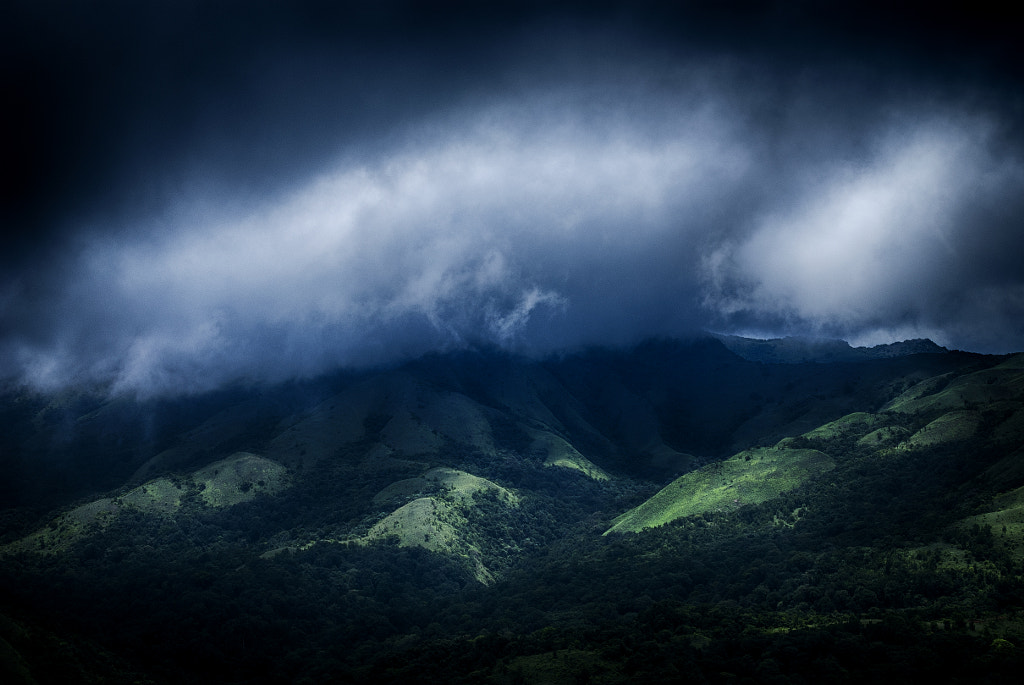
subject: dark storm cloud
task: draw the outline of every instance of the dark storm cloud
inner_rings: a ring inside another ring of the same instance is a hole
[[[826,17],[812,4],[740,3],[723,12],[654,4],[627,11],[612,5],[509,6],[496,14],[469,5],[438,12],[410,3],[367,5],[176,3],[140,7],[109,3],[73,15],[39,3],[21,10],[6,57],[25,106],[12,120],[25,133],[6,166],[5,221],[15,228],[5,240],[0,302],[3,372],[46,387],[93,379],[140,392],[196,391],[235,379],[274,380],[482,343],[533,353],[708,329],[834,335],[865,343],[927,335],[943,344],[995,352],[1024,348],[1024,217],[1020,82],[999,22],[972,27],[941,7],[924,23],[898,11],[877,28],[843,5]]]

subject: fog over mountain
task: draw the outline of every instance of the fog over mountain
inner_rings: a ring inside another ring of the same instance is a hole
[[[988,5],[920,7],[914,4],[738,2],[726,9],[644,2],[628,10],[611,3],[448,4],[440,10],[417,3],[125,3],[112,0],[86,6],[20,2],[2,10],[3,82],[13,104],[5,110],[0,273],[0,375],[46,388],[93,380],[144,394],[202,391],[239,379],[275,381],[480,344],[533,354],[710,330],[724,333],[842,337],[859,346],[927,336],[945,347],[996,353],[1024,349],[1024,153],[1021,61],[1009,23]]]

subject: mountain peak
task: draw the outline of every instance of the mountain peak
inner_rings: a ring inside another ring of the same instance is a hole
[[[881,344],[870,347],[858,347],[853,349],[857,351],[863,351],[871,358],[884,358],[926,353],[947,353],[948,349],[927,338],[916,338],[885,344]]]
[[[722,342],[730,351],[750,361],[787,364],[812,362],[823,363],[859,361],[898,357],[926,353],[947,353],[947,349],[928,339],[915,339],[866,347],[853,347],[846,341],[837,339],[791,336],[769,339],[756,339],[733,335],[710,334]]]

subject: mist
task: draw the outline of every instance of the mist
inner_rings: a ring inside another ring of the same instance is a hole
[[[824,56],[818,43],[795,55],[781,51],[779,36],[710,39],[660,32],[646,14],[624,23],[572,9],[420,25],[391,16],[371,16],[369,38],[350,28],[337,35],[315,31],[316,21],[284,22],[261,4],[247,29],[212,20],[191,51],[170,46],[193,25],[179,14],[151,55],[126,68],[95,57],[84,68],[106,87],[38,131],[53,144],[4,215],[15,228],[0,270],[0,375],[49,390],[87,381],[142,395],[200,392],[234,382],[272,382],[410,359],[428,352],[489,345],[533,357],[593,345],[627,345],[654,335],[684,336],[701,331],[840,337],[861,345],[926,336],[947,347],[997,353],[1024,349],[1024,155],[1019,132],[1020,97],[1010,77],[919,66],[917,52],[862,56],[855,40]],[[120,41],[152,35],[153,26],[130,18],[109,31]],[[56,78],[52,98],[79,92]]]

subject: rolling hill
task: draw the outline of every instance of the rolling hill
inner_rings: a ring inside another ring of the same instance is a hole
[[[538,361],[487,350],[428,356],[401,366],[260,388],[236,388],[205,396],[134,401],[87,390],[50,397],[9,388],[0,407],[5,426],[0,463],[7,475],[0,555],[0,669],[7,682],[410,682],[662,682],[686,673],[697,680],[775,682],[889,678],[912,672],[940,679],[1004,678],[1024,660],[1024,548],[1020,507],[1024,473],[1024,355],[999,357],[950,352],[919,341],[840,361],[778,362],[747,360],[716,339],[654,340],[623,350],[595,349]]]

